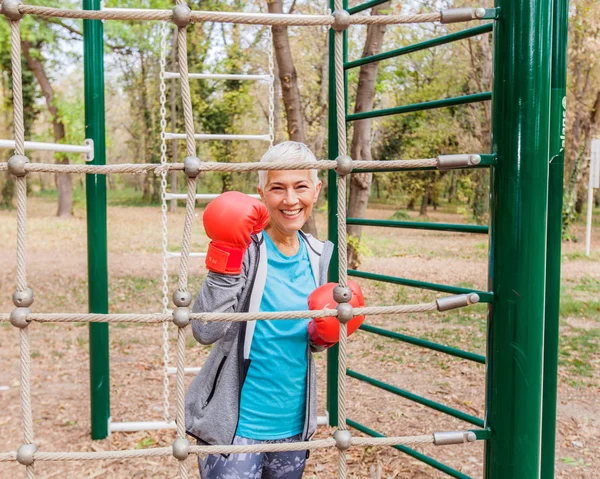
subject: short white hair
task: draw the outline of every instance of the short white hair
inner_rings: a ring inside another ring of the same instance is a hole
[[[268,150],[262,157],[260,161],[266,163],[277,161],[302,161],[317,162],[316,158],[308,146],[302,143],[294,141],[286,141],[276,145]],[[258,185],[262,190],[266,186],[268,170],[259,170],[258,174],[259,180]],[[316,169],[310,169],[310,177],[316,189],[318,182],[318,173]]]

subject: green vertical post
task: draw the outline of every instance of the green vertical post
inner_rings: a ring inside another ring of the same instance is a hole
[[[334,29],[329,29],[329,64],[328,97],[329,104],[328,117],[328,158],[334,160],[339,154],[339,146],[336,115],[337,115],[336,98],[335,65]],[[328,238],[334,245],[334,250],[329,269],[329,282],[339,282],[339,263],[337,217],[337,197],[338,193],[337,184],[337,176],[334,170],[328,170],[327,176],[328,186],[327,192],[328,204]],[[338,359],[339,349],[337,344],[327,350],[327,409],[329,416],[329,425],[334,427],[338,425]],[[347,32],[344,32],[343,61],[347,61]],[[330,10],[335,11],[334,0],[330,0]],[[348,10],[348,1],[343,0],[343,8]],[[345,88],[346,102],[347,104],[347,88]],[[346,85],[346,74],[344,72]]]
[[[566,93],[568,14],[568,0],[554,0],[552,24],[551,91],[550,146],[548,208],[546,278],[546,301],[544,351],[544,369],[542,424],[542,456],[541,475],[542,479],[554,479],[555,459],[557,387],[559,336],[560,279],[561,259],[562,219],[564,166],[564,148],[566,121]]]
[[[90,313],[108,313],[107,229],[106,224],[106,175],[86,174],[86,181],[89,309]],[[94,140],[94,161],[90,164],[99,165],[106,165],[105,150],[105,111],[104,88],[103,39],[103,23],[98,20],[84,20],[84,73],[86,138]],[[110,414],[109,365],[109,340],[108,323],[89,323],[91,429],[92,439],[102,439],[108,436],[108,423]],[[100,10],[100,0],[83,0],[83,10]]]
[[[546,250],[550,98],[551,0],[496,0],[496,6],[500,8],[500,17],[495,26],[492,150],[499,156],[493,173],[494,199],[492,203],[491,282],[494,298],[490,308],[486,421],[492,432],[491,440],[486,443],[485,478],[490,479],[539,479],[541,471],[541,426]]]

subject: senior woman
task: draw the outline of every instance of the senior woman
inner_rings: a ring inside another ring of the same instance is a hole
[[[194,337],[202,344],[215,344],[208,358],[186,394],[186,430],[201,444],[230,444],[241,445],[295,442],[309,440],[316,430],[316,376],[312,353],[334,344],[339,336],[339,325],[335,317],[314,320],[302,319],[264,321],[192,323]],[[299,230],[310,215],[322,186],[315,170],[285,170],[281,171],[260,171],[258,189],[262,202],[237,192],[224,193],[207,206],[203,218],[205,230],[211,241],[205,262],[209,272],[193,306],[193,312],[268,312],[334,308],[333,283],[325,284],[333,246],[330,242],[322,242]],[[213,455],[198,460],[202,479],[273,478],[294,479],[302,477],[308,453],[302,450],[291,452]],[[289,141],[278,144],[265,153],[260,162],[287,161],[317,161],[307,145]],[[362,294],[356,285],[352,284],[354,306],[364,305]],[[351,330],[355,329],[363,318],[354,318]]]

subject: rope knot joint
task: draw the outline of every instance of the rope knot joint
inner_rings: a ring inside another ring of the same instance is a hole
[[[338,313],[337,316],[339,323],[345,324],[352,320],[354,316],[353,308],[351,304],[347,303],[339,303],[336,308]]]
[[[192,294],[188,291],[183,291],[179,289],[174,291],[172,299],[174,304],[178,307],[187,307],[191,304],[192,300]]]
[[[180,328],[184,328],[189,325],[190,319],[190,312],[189,308],[185,307],[177,307],[173,312],[173,320],[174,324]]]
[[[12,300],[15,307],[20,308],[29,308],[33,304],[34,300],[34,294],[32,288],[27,288],[23,291],[17,291],[13,293]]]
[[[340,450],[344,451],[350,448],[352,441],[352,436],[350,430],[336,430],[334,434],[334,438],[336,442],[336,447]]]
[[[191,10],[188,5],[184,4],[177,4],[173,9],[173,13],[172,20],[175,25],[179,28],[184,28],[191,23]]]
[[[15,327],[19,329],[24,329],[29,325],[30,321],[26,318],[31,312],[30,308],[22,307],[16,307],[10,314],[10,323]]]
[[[3,0],[1,10],[0,10],[2,14],[12,21],[19,21],[23,18],[24,14],[19,11],[19,6],[23,4],[21,0]]]
[[[24,177],[27,173],[25,166],[29,163],[29,159],[23,155],[13,155],[8,161],[8,169],[9,173],[17,177]]]
[[[351,157],[347,156],[340,156],[336,159],[337,165],[335,169],[336,173],[341,176],[345,176],[351,173],[353,169],[353,161]]]
[[[201,170],[201,162],[199,158],[195,156],[189,156],[184,159],[184,171],[186,175],[190,178],[194,178],[198,176]]]
[[[173,456],[180,461],[184,461],[189,455],[190,445],[189,441],[185,438],[177,438],[174,442],[172,446]]]
[[[21,445],[17,451],[16,460],[21,464],[25,466],[29,466],[33,465],[34,461],[34,455],[37,450],[37,445],[32,443],[33,444],[25,444]]]
[[[332,14],[334,20],[332,24],[331,23],[331,28],[337,32],[341,32],[345,30],[349,27],[350,23],[350,15],[348,11],[344,10],[335,10]]]

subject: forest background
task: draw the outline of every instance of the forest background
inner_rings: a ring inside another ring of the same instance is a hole
[[[105,22],[105,48],[107,163],[156,163],[160,161],[160,68],[161,24],[157,22]],[[23,19],[22,52],[26,139],[82,145],[85,138],[81,21],[27,16]],[[348,71],[349,112],[377,109],[492,90],[492,37],[487,34]],[[570,226],[585,209],[591,140],[600,133],[600,3],[595,0],[570,0],[565,164],[564,238],[575,239]],[[275,51],[275,143],[288,139],[306,142],[318,158],[327,159],[328,67],[328,37],[326,27],[273,28]],[[391,160],[434,157],[440,154],[490,152],[490,102],[467,105],[350,123],[351,156],[355,159]],[[442,171],[352,175],[348,216],[363,217],[368,201],[396,205],[395,220],[408,218],[407,210],[418,210],[421,217],[427,217],[428,209],[449,205],[469,222],[487,224],[489,203],[489,174],[487,170]],[[266,82],[192,80],[191,85],[197,133],[267,134],[269,89]],[[194,35],[188,35],[189,72],[268,74],[269,35],[265,27],[208,23],[190,27]],[[397,48],[466,28],[462,24],[355,27],[349,30],[349,60]],[[57,215],[68,217],[84,201],[84,176],[32,174],[28,186],[30,194],[57,198]],[[193,9],[266,12],[323,13],[328,6],[326,1],[293,0],[196,0],[189,2]],[[160,203],[160,181],[156,175],[108,176],[109,196],[129,205]],[[12,138],[12,88],[9,25],[0,21],[0,138]],[[201,160],[228,162],[257,161],[268,145],[264,142],[208,141],[198,147]],[[255,180],[251,174],[212,173],[203,175],[198,192],[218,193],[230,190],[254,192]],[[409,2],[388,2],[373,9],[371,14],[426,12],[441,8],[466,6],[462,0]],[[177,80],[167,80],[167,131],[183,131],[181,104]],[[109,7],[172,8],[171,0],[114,0],[106,2]],[[0,208],[14,207],[14,182],[6,172],[0,176]],[[83,163],[82,155],[31,153],[32,162]],[[351,262],[358,263],[360,227],[350,226]],[[38,0],[35,4],[79,8],[80,2],[69,0]],[[177,71],[171,46],[172,30],[168,25],[167,71]],[[182,159],[185,150],[168,141],[168,157]],[[0,161],[7,161],[12,150],[0,150]],[[169,189],[175,191],[182,189],[173,175]],[[600,205],[600,193],[596,192],[595,205]],[[492,0],[484,0],[482,6],[492,6]],[[320,205],[328,200],[326,190]],[[315,232],[314,223],[306,227]]]

